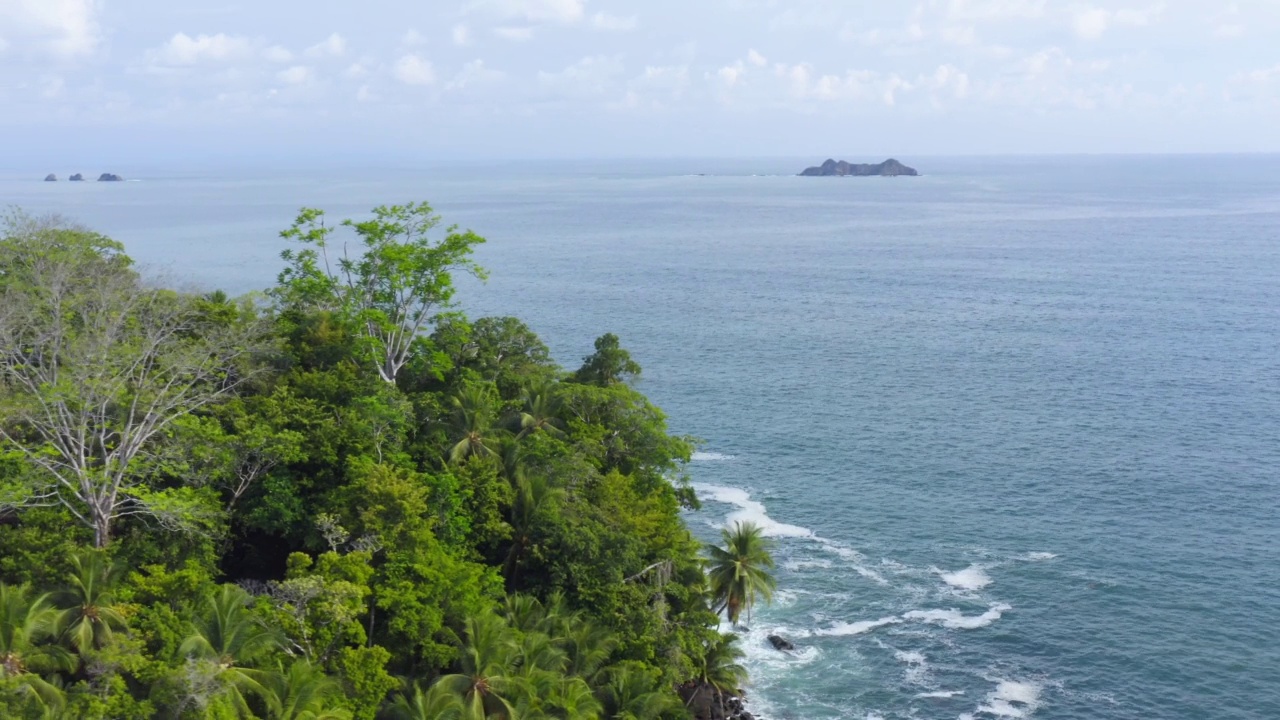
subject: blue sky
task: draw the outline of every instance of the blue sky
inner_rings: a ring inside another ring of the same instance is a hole
[[[1012,153],[1280,151],[1280,2],[1163,0],[922,0],[914,2],[839,0],[261,0],[254,2],[187,0],[0,0],[0,124],[11,158],[164,160],[173,157],[403,159],[665,156],[849,156]]]

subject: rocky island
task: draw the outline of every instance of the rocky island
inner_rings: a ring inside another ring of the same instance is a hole
[[[48,174],[44,179],[45,182],[56,182],[58,179],[56,174]]]
[[[124,181],[122,177],[118,175],[110,173],[102,173],[98,179],[99,182],[117,182]]]
[[[69,177],[69,181],[78,182],[84,181],[83,175],[79,173],[75,173]]]
[[[826,160],[822,165],[808,168],[801,172],[799,176],[917,176],[918,172],[913,168],[904,165],[895,159],[890,158],[879,164],[852,164],[845,161]]]

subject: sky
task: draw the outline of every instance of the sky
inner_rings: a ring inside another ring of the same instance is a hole
[[[380,160],[766,156],[845,157],[1045,153],[1280,152],[1280,0],[911,0],[255,0],[0,0],[0,144],[11,161],[51,161],[219,158]]]

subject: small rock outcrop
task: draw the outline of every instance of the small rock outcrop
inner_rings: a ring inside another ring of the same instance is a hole
[[[69,181],[79,182],[84,181],[83,174],[77,173],[69,177]]]
[[[692,681],[677,687],[677,692],[695,720],[755,720],[754,716],[746,710],[743,697],[727,692],[720,692],[714,687],[706,683]]]
[[[773,634],[767,636],[767,639],[776,650],[789,652],[796,651],[796,646],[791,641],[779,635]]]
[[[116,182],[123,181],[122,177],[118,175],[110,173],[102,173],[98,179],[99,182]]]
[[[843,161],[827,160],[819,166],[810,167],[801,172],[800,176],[917,176],[918,172],[913,168],[904,165],[895,159],[891,158],[881,163],[875,164],[853,164]]]
[[[44,179],[45,182],[56,182],[58,179],[56,174],[48,174]]]

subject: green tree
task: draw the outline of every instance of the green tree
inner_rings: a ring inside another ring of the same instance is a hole
[[[127,621],[114,595],[120,572],[100,551],[87,551],[71,556],[72,572],[68,577],[66,589],[57,595],[58,603],[64,609],[59,623],[63,626],[62,633],[72,647],[82,653],[104,647],[112,641],[115,632],[127,629]]]
[[[233,585],[223,585],[206,601],[204,611],[192,622],[191,633],[179,648],[180,655],[188,659],[187,680],[190,687],[188,702],[202,709],[224,699],[234,711],[245,717],[251,716],[247,694],[263,696],[266,674],[251,667],[254,663],[280,646],[277,634],[263,623],[249,608],[252,598],[245,590]]]
[[[0,583],[0,678],[12,679],[18,688],[43,696],[50,691],[49,685],[38,673],[60,670],[70,670],[74,665],[73,658],[63,649],[48,643],[56,636],[59,613],[49,601],[49,594],[35,595],[27,585],[11,585]]]
[[[698,674],[697,678],[704,686],[712,689],[722,710],[724,694],[741,695],[740,688],[747,676],[747,670],[739,663],[744,654],[738,645],[738,636],[731,634],[723,634],[715,637],[706,644],[699,660],[697,668]]]
[[[509,514],[509,523],[512,529],[511,543],[503,567],[503,572],[508,590],[516,589],[520,561],[532,543],[539,525],[557,512],[566,495],[564,490],[555,486],[550,479],[540,474],[528,476],[523,472],[517,472],[514,482],[514,493]]]
[[[473,456],[490,457],[498,455],[498,448],[506,434],[495,425],[497,414],[497,399],[490,384],[474,383],[462,387],[450,400],[453,407],[452,422],[453,437],[458,438],[450,449],[448,455],[450,461],[456,463]]]
[[[749,618],[757,597],[769,603],[777,581],[769,571],[775,565],[760,527],[751,522],[738,522],[731,528],[722,531],[723,548],[712,544],[707,546],[710,562],[709,581],[716,612],[725,612],[730,623],[736,625],[743,609]]]
[[[595,339],[595,353],[584,358],[584,365],[572,376],[575,381],[604,387],[623,381],[629,377],[638,377],[641,373],[641,367],[630,356],[629,352],[621,348],[618,337],[611,332]]]
[[[444,316],[453,305],[454,292],[453,274],[461,272],[484,278],[484,270],[470,259],[474,248],[485,240],[471,231],[460,232],[455,225],[444,229],[444,237],[436,241],[430,237],[441,221],[427,202],[375,207],[368,221],[345,220],[340,224],[353,230],[364,250],[359,257],[343,254],[330,256],[330,238],[335,228],[326,224],[323,211],[304,207],[292,226],[281,233],[282,237],[307,245],[306,249],[281,253],[287,267],[280,275],[276,296],[292,305],[313,306],[340,311],[361,329],[363,340],[361,354],[385,382],[393,383],[420,343],[421,333]]]
[[[670,688],[663,685],[660,674],[637,663],[626,663],[609,668],[606,681],[597,692],[602,708],[601,717],[607,720],[649,720],[681,711],[684,706]]]
[[[459,672],[441,677],[437,682],[461,699],[464,710],[462,717],[466,720],[517,720],[516,705],[523,694],[522,682],[518,679],[516,661],[518,650],[505,623],[495,615],[488,613],[470,617],[466,621],[466,643],[459,659]]]
[[[514,424],[518,432],[517,439],[541,431],[561,438],[564,434],[562,427],[564,423],[559,417],[564,405],[557,396],[555,385],[551,383],[542,383],[527,388],[523,395],[524,408],[515,418]]]
[[[464,709],[460,696],[450,691],[444,684],[436,683],[425,690],[415,682],[411,688],[395,696],[388,710],[388,716],[393,720],[457,720],[462,717]]]
[[[262,684],[262,695],[267,705],[267,716],[269,720],[351,720],[352,712],[342,706],[342,689],[339,683],[305,660],[296,660],[287,667],[265,675]]]

